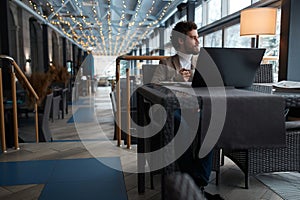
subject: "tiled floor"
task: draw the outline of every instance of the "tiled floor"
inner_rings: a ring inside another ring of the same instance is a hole
[[[85,123],[66,123],[72,115],[72,111],[77,109],[76,104],[75,107],[69,106],[69,114],[65,116],[65,119],[57,119],[54,123],[50,122],[51,130],[55,141],[51,143],[26,143],[20,144],[20,150],[9,149],[6,154],[0,154],[0,162],[34,160],[44,160],[65,159],[80,158],[103,157],[113,157],[117,155],[121,155],[122,168],[128,171],[136,165],[136,157],[128,154],[132,152],[136,152],[136,147],[134,144],[130,150],[125,147],[116,147],[116,141],[112,140],[114,131],[113,128],[113,119],[111,109],[111,105],[109,97],[110,87],[98,87],[96,94],[92,98],[84,97],[85,104],[80,106],[94,106],[97,116],[96,120],[98,125],[93,124],[93,122]],[[222,168],[222,174],[219,186],[214,185],[214,174],[212,172],[211,181],[206,190],[212,193],[218,193],[226,199],[235,200],[243,199],[246,200],[257,200],[262,199],[277,200],[282,199],[271,190],[256,179],[252,177],[250,179],[250,189],[244,189],[244,178],[242,173],[233,163],[226,159],[225,164]],[[155,189],[151,191],[150,186],[149,174],[146,177],[146,190],[144,194],[138,194],[137,189],[137,174],[134,173],[124,172],[124,177],[129,200],[142,199],[152,200],[161,199],[160,188],[160,175],[154,176]],[[37,199],[43,189],[44,184],[34,184],[32,185],[24,185],[6,186],[0,187],[0,199],[11,200],[23,199],[21,200]]]

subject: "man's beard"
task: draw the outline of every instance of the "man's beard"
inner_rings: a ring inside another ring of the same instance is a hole
[[[185,49],[187,54],[191,54],[196,55],[200,52],[200,50],[199,46],[195,47],[197,46],[193,46],[192,48],[187,46],[185,43]]]

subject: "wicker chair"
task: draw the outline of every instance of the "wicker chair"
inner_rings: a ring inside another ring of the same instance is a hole
[[[55,118],[57,117],[58,120],[60,117],[60,105],[61,97],[60,95],[58,96],[53,96],[52,104],[51,108],[50,117],[52,120],[53,123]]]
[[[273,73],[272,64],[261,64],[257,71],[254,79],[254,83],[272,83],[274,82],[273,77]]]
[[[49,93],[51,94],[48,94],[45,101],[44,110],[43,114],[39,114],[39,137],[41,142],[50,142],[53,140],[51,131],[49,127],[49,121],[51,105],[53,100],[53,93]]]
[[[246,150],[239,150],[229,151],[223,149],[223,154],[229,158],[244,172],[245,176],[245,188],[249,188],[249,176],[250,176],[262,173],[278,172],[295,171],[300,172],[300,122],[286,122],[286,147],[276,148],[253,148]]]
[[[250,176],[262,173],[278,172],[293,171],[300,171],[300,122],[286,122],[286,147],[278,148],[253,148],[246,150],[222,150],[221,159],[221,166],[224,162],[224,156],[226,156],[232,160],[245,174],[245,188],[249,188],[249,176]],[[263,64],[259,69],[256,74],[254,82],[259,83],[273,83],[272,64]],[[267,86],[253,86],[251,90],[260,92],[271,93],[272,88]],[[294,98],[290,99],[290,100],[286,98],[286,107],[297,107],[300,103],[297,97],[297,102],[294,102]],[[216,182],[218,182],[219,176],[216,177]],[[215,165],[215,169],[219,166]]]

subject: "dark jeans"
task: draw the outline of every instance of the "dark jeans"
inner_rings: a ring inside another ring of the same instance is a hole
[[[202,159],[199,159],[198,156],[194,156],[194,155],[198,155],[198,152],[194,153],[194,149],[190,146],[177,161],[179,167],[181,172],[184,172],[189,174],[194,180],[196,184],[200,187],[206,186],[208,183],[212,168],[212,163],[213,153],[212,151]],[[189,134],[189,127],[187,122],[183,119],[181,119],[181,114],[180,110],[176,110],[174,114],[175,126],[175,131],[177,131],[180,123],[181,122],[183,127],[186,134]],[[200,116],[200,113],[196,113],[199,114]]]

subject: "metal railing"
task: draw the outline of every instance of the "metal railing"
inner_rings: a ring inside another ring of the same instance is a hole
[[[26,77],[13,58],[10,57],[5,55],[0,55],[0,59],[3,60],[7,60],[11,64],[11,68],[10,72],[11,76],[12,101],[13,117],[14,143],[14,145],[15,149],[19,149],[18,134],[18,126],[17,105],[16,84],[16,78],[18,79],[24,88],[28,90],[33,96],[35,104],[34,108],[35,110],[35,130],[36,140],[37,144],[39,142],[38,127],[38,107],[37,103],[39,99],[39,98],[35,91]],[[1,123],[0,121],[1,127],[1,142],[2,152],[6,152],[7,150],[6,146],[5,127],[4,111],[5,111],[4,105],[3,90],[2,81],[0,81],[0,115]],[[0,80],[2,80],[2,68],[0,68]]]
[[[117,146],[121,146],[121,101],[120,88],[120,84],[118,84],[120,80],[120,61],[123,60],[160,60],[170,57],[168,56],[129,56],[124,55],[122,56],[117,57],[116,62],[116,89],[115,87],[116,93],[116,102],[117,106],[116,115],[116,120],[117,124],[116,128],[117,142]],[[130,149],[131,147],[130,119],[130,82],[129,71],[127,68],[126,73],[126,78],[127,94],[128,94],[126,98],[127,103],[127,131],[126,129],[127,137],[127,148]]]

